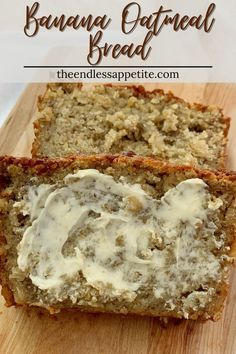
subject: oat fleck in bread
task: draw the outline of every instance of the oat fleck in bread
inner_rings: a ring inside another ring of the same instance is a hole
[[[191,105],[178,98],[174,97],[171,93],[165,94],[160,89],[149,93],[142,87],[107,86],[101,85],[94,88],[84,88],[79,84],[52,84],[47,87],[46,93],[39,99],[36,120],[34,124],[35,138],[32,151],[33,157],[58,157],[78,154],[117,153],[131,151],[139,155],[147,156],[151,155],[178,164],[185,164],[210,169],[224,168],[224,159],[229,123],[229,119],[224,118],[221,110],[213,106],[206,107],[198,104]]]
[[[236,175],[197,170],[191,167],[175,167],[150,158],[103,155],[49,160],[16,159],[12,157],[0,157],[0,233],[1,237],[0,252],[0,269],[2,292],[8,305],[26,305],[43,307],[54,313],[63,309],[125,313],[195,319],[219,319],[228,288],[229,266],[232,262],[231,253],[235,236],[236,217],[235,212]]]

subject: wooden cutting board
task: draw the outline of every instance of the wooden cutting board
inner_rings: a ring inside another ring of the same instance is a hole
[[[70,353],[89,354],[171,354],[236,354],[236,271],[234,270],[231,277],[231,286],[225,309],[221,320],[215,323],[211,322],[202,323],[191,321],[172,321],[166,326],[157,319],[145,317],[126,316],[99,314],[60,314],[53,317],[31,310],[10,308],[5,308],[3,299],[0,300],[0,354],[27,354],[32,353],[53,354]],[[10,114],[0,132],[0,154],[9,154],[17,156],[30,156],[30,152],[33,135],[32,122],[32,117],[35,107],[37,96],[44,91],[46,85],[36,84],[31,84],[27,88]],[[161,85],[146,85],[151,89],[158,87],[173,91],[177,95],[191,102],[200,102],[204,104],[215,104],[224,108],[225,115],[233,117],[228,148],[229,160],[228,167],[236,171],[236,84],[163,84]]]

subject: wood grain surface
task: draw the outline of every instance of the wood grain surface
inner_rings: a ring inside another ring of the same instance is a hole
[[[170,321],[167,325],[154,318],[100,314],[70,313],[62,313],[51,317],[36,311],[19,308],[6,308],[1,296],[0,303],[0,354],[48,354],[74,353],[85,354],[177,354],[236,354],[236,271],[232,270],[229,294],[221,320],[217,322]],[[33,137],[32,118],[35,107],[37,96],[45,90],[45,84],[30,84],[22,95],[0,131],[0,155],[29,156]],[[223,108],[225,115],[232,118],[228,147],[228,168],[236,171],[236,84],[160,84],[155,85],[146,85],[149,89],[158,88],[168,90],[190,102],[199,102],[205,104],[215,104]]]

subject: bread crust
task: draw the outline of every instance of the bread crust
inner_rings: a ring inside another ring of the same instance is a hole
[[[59,169],[72,168],[70,169],[81,168],[105,168],[115,166],[124,166],[128,169],[132,169],[133,172],[139,170],[152,171],[158,171],[159,175],[173,174],[180,171],[202,179],[210,183],[216,183],[221,182],[230,188],[236,195],[236,172],[231,172],[202,170],[189,166],[176,166],[160,160],[129,154],[129,156],[123,155],[114,155],[104,154],[102,155],[88,155],[72,156],[68,158],[52,159],[39,159],[17,158],[6,156],[0,157],[0,196],[9,180],[9,167],[14,166],[20,167],[26,173],[38,176],[50,176]],[[7,254],[4,245],[6,242],[6,236],[0,226],[0,282],[2,286],[2,295],[4,296],[7,306],[23,306],[15,303],[14,295],[9,285],[8,279],[6,275],[5,263],[7,260]],[[219,296],[216,298],[211,316],[202,313],[193,315],[190,319],[195,319],[199,318],[203,320],[209,318],[216,320],[220,317],[224,305],[224,301],[228,290],[228,286],[225,282],[221,287]],[[128,313],[151,316],[156,316],[154,309],[149,311],[141,309],[140,310],[130,311]],[[83,306],[76,308],[62,308],[59,310],[72,311],[82,310],[81,311],[93,312],[89,306]],[[181,317],[173,311],[173,313],[168,312],[162,315],[179,318]],[[115,312],[102,308],[96,308],[95,312]],[[50,307],[48,309],[50,313],[58,312],[58,308]],[[231,246],[235,241],[236,235],[233,233],[230,241]],[[127,313],[123,311],[116,311],[120,313]]]
[[[22,167],[24,169],[30,168],[38,175],[47,173],[51,173],[59,168],[67,167],[77,162],[84,162],[92,165],[96,165],[106,167],[111,166],[114,164],[124,164],[138,168],[144,168],[151,171],[156,169],[160,171],[164,174],[176,171],[193,171],[201,178],[206,178],[210,180],[219,180],[223,179],[230,182],[236,181],[236,172],[232,171],[218,170],[219,171],[207,170],[203,170],[196,167],[185,165],[175,165],[165,161],[151,157],[147,157],[136,155],[132,153],[125,153],[123,154],[115,154],[81,155],[71,156],[64,158],[35,158],[31,159],[26,157],[18,158],[10,156],[0,156],[0,172],[5,168],[11,164]]]
[[[148,97],[155,94],[166,97],[166,101],[169,102],[173,100],[180,103],[184,103],[188,108],[196,110],[202,112],[209,110],[209,106],[198,103],[190,103],[174,95],[171,91],[165,92],[161,89],[155,89],[151,91],[146,90],[142,85],[120,85],[106,84],[103,86],[111,87],[115,87],[118,91],[124,88],[128,88],[133,90],[134,96],[141,97]],[[219,158],[218,165],[218,169],[226,170],[227,150],[228,134],[230,126],[231,118],[224,116],[222,108],[217,108],[221,114],[221,122],[225,125],[224,132],[224,138],[222,143],[224,148]],[[42,110],[42,104],[47,94],[48,90],[55,90],[58,88],[62,88],[66,92],[71,92],[75,88],[82,89],[83,85],[82,83],[69,84],[65,83],[56,83],[52,84],[47,84],[46,90],[44,94],[38,97],[37,108],[39,112]],[[41,136],[42,132],[41,118],[34,120],[33,124],[35,137],[32,146],[31,153],[34,158],[40,157],[40,141],[39,137]]]

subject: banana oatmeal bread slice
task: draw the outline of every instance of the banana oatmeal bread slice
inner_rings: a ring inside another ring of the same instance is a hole
[[[224,117],[221,109],[214,106],[205,106],[198,104],[191,105],[169,93],[165,94],[160,89],[149,93],[141,86],[125,86],[99,85],[91,88],[80,84],[49,84],[44,95],[39,98],[37,111],[34,124],[35,138],[32,150],[33,157],[59,157],[77,154],[118,153],[131,151],[139,155],[157,157],[173,163],[191,165],[202,168],[213,169],[224,168],[226,143],[229,126],[229,119]]]
[[[219,319],[228,288],[228,281],[236,225],[235,207],[236,175],[232,173],[202,171],[189,166],[174,166],[154,159],[137,156],[100,155],[96,156],[80,156],[63,159],[18,159],[11,157],[0,157],[0,274],[2,292],[8,306],[15,305],[36,306],[47,309],[53,313],[62,309],[125,313],[193,319]]]

